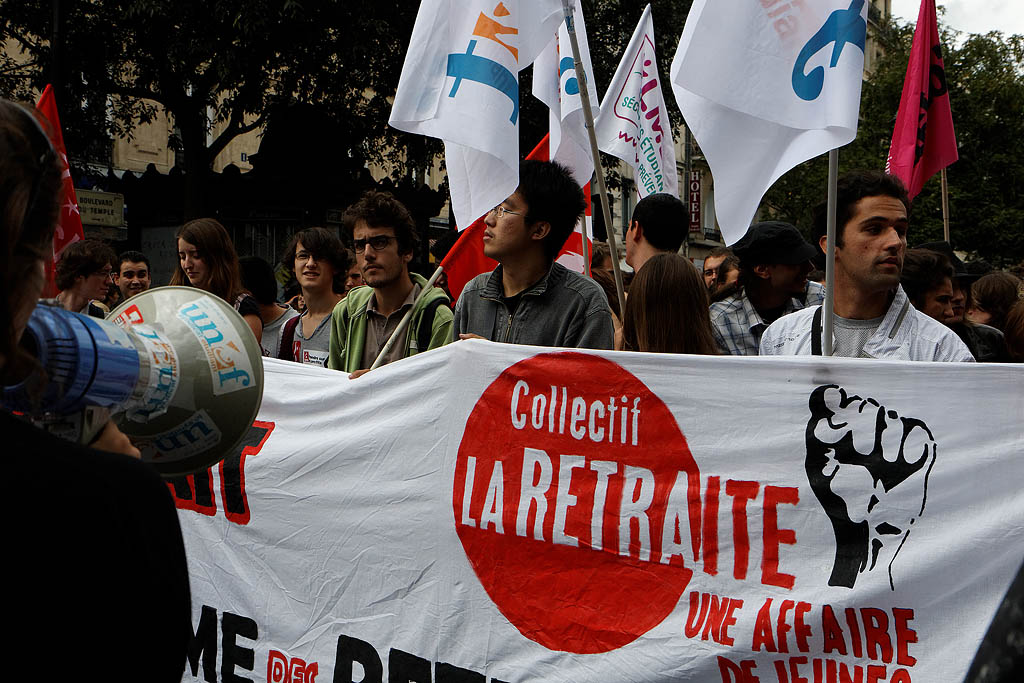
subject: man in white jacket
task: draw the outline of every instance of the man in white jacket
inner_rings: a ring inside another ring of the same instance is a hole
[[[909,200],[904,186],[898,178],[874,170],[850,173],[839,180],[838,188],[834,299],[834,356],[929,361],[974,361],[973,357],[960,339],[948,328],[914,309],[899,283],[906,249]],[[822,343],[821,306],[813,306],[778,319],[764,332],[760,345],[760,355],[820,355]],[[815,210],[814,230],[823,251],[827,246],[825,227],[826,213],[823,204]]]

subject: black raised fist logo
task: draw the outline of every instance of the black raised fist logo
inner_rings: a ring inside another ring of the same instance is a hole
[[[881,566],[888,567],[890,587],[893,587],[891,567],[893,560],[909,536],[910,528],[923,512],[926,500],[928,476],[936,458],[936,445],[931,432],[922,420],[900,416],[872,399],[851,395],[835,384],[815,388],[808,400],[811,414],[806,431],[806,454],[805,467],[812,490],[831,519],[836,540],[835,559],[829,585],[853,587],[859,575]]]

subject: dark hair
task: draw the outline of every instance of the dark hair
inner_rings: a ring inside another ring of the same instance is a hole
[[[136,263],[141,262],[146,264],[148,270],[151,270],[150,262],[147,256],[142,252],[133,250],[129,250],[122,253],[119,257],[117,267],[119,273],[122,264],[126,262],[132,262]]]
[[[739,270],[741,261],[738,257],[729,253],[716,269],[716,282],[724,282],[728,273],[732,270]]]
[[[399,254],[411,253],[419,243],[419,238],[416,232],[414,220],[405,205],[388,192],[369,190],[355,203],[348,207],[342,215],[342,223],[345,230],[351,235],[354,231],[357,222],[362,221],[372,228],[382,228],[389,227],[393,229],[398,245]],[[340,268],[344,271],[348,268]],[[304,240],[303,244],[308,247]]]
[[[231,239],[223,225],[213,218],[200,218],[187,223],[177,232],[176,239],[181,239],[195,247],[200,258],[204,261],[210,273],[206,291],[221,298],[233,306],[235,300],[244,290],[241,282],[239,260]],[[181,267],[180,258],[170,281],[170,285],[192,286]]]
[[[334,272],[332,288],[334,293],[339,294],[344,293],[344,288],[347,272],[355,260],[354,253],[346,249],[340,238],[333,232],[322,227],[314,227],[301,230],[295,234],[289,244],[282,259],[283,263],[289,270],[293,270],[295,258],[299,242],[317,261],[325,261],[330,264]],[[401,240],[399,246],[401,252]],[[398,233],[396,229],[396,238]]]
[[[950,260],[943,254],[927,249],[910,249],[906,251],[901,278],[901,284],[912,304],[919,309],[923,308],[925,297],[929,292],[942,286],[946,280],[952,281],[954,271]]]
[[[275,303],[277,296],[277,284],[273,268],[269,262],[258,256],[248,256],[239,259],[240,272],[243,287],[250,292],[254,299],[261,305],[269,305]]]
[[[909,216],[911,206],[906,187],[900,178],[880,171],[861,170],[848,173],[839,178],[837,185],[836,230],[836,246],[842,247],[844,240],[844,228],[853,216],[853,209],[857,202],[866,197],[887,196],[897,199],[902,202]],[[813,210],[812,229],[815,244],[820,244],[820,238],[827,234],[827,200],[815,206]]]
[[[594,281],[601,286],[608,300],[610,309],[621,322],[622,316],[619,304],[615,280],[612,272],[598,268],[596,269],[592,268],[591,272],[591,276]]]
[[[655,249],[676,253],[687,235],[688,217],[688,210],[681,200],[675,196],[667,193],[656,193],[643,198],[636,205],[633,211],[631,221],[639,223],[643,231],[643,236]]]
[[[702,277],[693,264],[675,253],[658,254],[645,262],[632,281],[623,322],[623,341],[625,350],[653,352],[702,354],[711,355],[718,353],[711,330],[707,289]]]
[[[584,213],[586,205],[583,191],[566,167],[555,162],[531,160],[526,160],[520,163],[519,185],[517,191],[527,204],[527,215],[525,221],[527,225],[542,221],[548,222],[551,228],[543,243],[545,256],[550,262],[555,259]]]
[[[719,246],[712,249],[707,255],[704,259],[715,257],[725,256],[727,257],[735,255],[730,247],[723,246]]]
[[[25,289],[37,280],[35,275],[39,260],[47,260],[52,256],[53,233],[58,220],[62,179],[62,168],[57,155],[35,115],[29,110],[9,101],[0,99],[0,173],[0,277],[0,319],[3,329],[0,339],[0,374],[4,384],[36,365],[31,357],[19,349],[14,322],[15,315],[28,297],[35,299],[39,291]]]
[[[599,270],[603,269],[603,263],[606,258],[610,258],[611,252],[607,242],[595,241],[592,243],[591,266],[591,271]]]
[[[73,243],[67,246],[61,254],[60,259],[56,264],[55,277],[56,284],[59,290],[63,291],[71,288],[78,277],[86,277],[101,270],[107,265],[114,267],[117,262],[116,252],[109,246],[97,239],[85,239]]]
[[[1007,349],[1010,357],[1013,362],[1024,362],[1024,300],[1021,300],[1014,304],[1007,314],[1005,320],[1004,332]]]
[[[1021,299],[1021,280],[1012,274],[1001,271],[996,271],[983,276],[972,285],[972,295],[974,308],[979,308],[990,314],[991,319],[987,324],[998,329],[1003,330],[1008,312]]]

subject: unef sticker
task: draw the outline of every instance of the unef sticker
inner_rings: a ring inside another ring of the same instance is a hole
[[[136,444],[140,451],[144,460],[157,462],[182,460],[204,452],[220,443],[222,434],[205,410],[200,409],[186,421],[167,431],[144,440],[137,440]]]
[[[201,298],[181,306],[176,314],[189,328],[203,347],[211,371],[212,389],[215,396],[245,389],[252,385],[253,375],[251,363],[240,334],[213,300]]]
[[[144,322],[144,318],[138,306],[133,304],[127,308],[114,318],[113,322],[121,327],[126,327]]]
[[[604,358],[569,352],[541,354],[510,366],[486,389],[469,416],[458,454],[452,500],[456,529],[474,571],[495,605],[524,636],[550,649],[579,653],[602,653],[625,646],[659,624],[673,611],[693,575],[682,559],[699,540],[699,469],[670,410],[646,385],[622,367]]]
[[[142,398],[140,407],[127,411],[126,416],[129,420],[136,422],[145,422],[166,413],[179,384],[179,362],[174,347],[149,325],[137,323],[131,329],[145,348],[150,368],[148,385]]]

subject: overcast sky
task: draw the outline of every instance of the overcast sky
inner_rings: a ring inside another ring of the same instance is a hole
[[[999,30],[1007,34],[1024,34],[1024,0],[937,0],[937,6],[946,8],[944,22],[952,28],[961,31],[972,33],[985,33],[992,30]],[[920,6],[920,0],[892,0],[892,14],[903,19],[912,24],[916,22]]]

